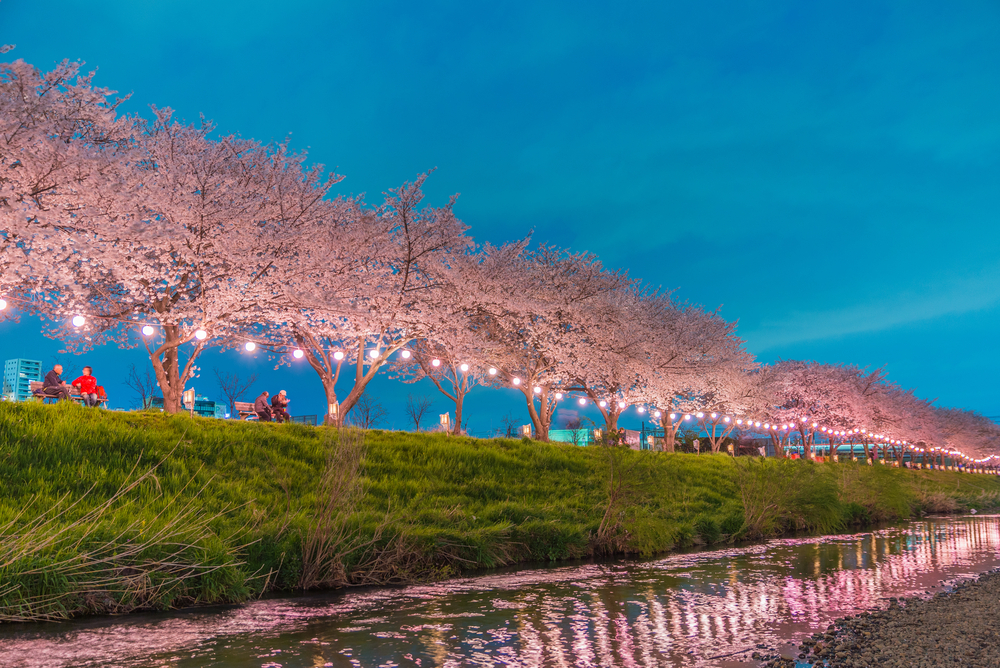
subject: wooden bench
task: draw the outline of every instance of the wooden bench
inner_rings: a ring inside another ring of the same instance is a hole
[[[39,381],[29,381],[29,388],[32,394],[35,399],[43,402],[47,399],[56,399],[58,398],[35,393],[43,387],[43,382]],[[105,390],[103,386],[97,386],[98,403],[107,409],[108,398]],[[68,388],[71,400],[81,403],[83,402],[80,390],[76,387],[70,385]]]
[[[240,419],[250,419],[254,420],[258,419],[252,402],[244,402],[236,401],[234,404],[234,408],[238,414]]]

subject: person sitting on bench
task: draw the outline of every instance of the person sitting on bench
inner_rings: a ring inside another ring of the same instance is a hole
[[[99,403],[96,378],[92,374],[92,367],[86,365],[82,371],[82,375],[72,382],[72,386],[78,388],[81,394],[84,404],[89,407],[97,407]]]
[[[254,403],[254,409],[259,420],[266,422],[270,422],[272,418],[271,408],[268,403],[269,392],[263,391],[256,399]]]
[[[281,390],[278,394],[273,397],[271,403],[271,410],[274,420],[280,423],[290,421],[291,417],[286,408],[289,402],[287,398],[285,390]]]
[[[35,391],[35,395],[42,398],[53,398],[61,400],[70,398],[69,386],[64,383],[60,376],[63,370],[62,365],[56,364],[51,371],[46,374],[41,388]]]

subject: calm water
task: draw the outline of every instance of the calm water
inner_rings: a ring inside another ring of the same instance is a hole
[[[938,591],[949,582],[1000,566],[1000,515],[922,521],[870,533],[820,538],[775,540],[763,545],[678,555],[657,560],[525,569],[431,585],[268,600],[237,607],[74,623],[0,628],[0,666],[27,666],[316,667],[395,666],[751,666],[744,652],[759,643],[783,644],[825,627],[835,618],[883,604],[886,598]]]

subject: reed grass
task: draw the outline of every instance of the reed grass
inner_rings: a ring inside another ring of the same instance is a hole
[[[826,532],[948,508],[989,510],[1000,505],[1000,480],[987,476],[848,464],[733,459],[725,455],[668,454],[510,439],[485,440],[445,435],[373,431],[344,436],[328,428],[212,420],[147,412],[118,413],[75,406],[0,403],[0,620],[51,619],[76,615],[246,600],[263,592],[427,580],[508,564],[615,554],[649,555],[695,544],[775,535],[792,530]]]

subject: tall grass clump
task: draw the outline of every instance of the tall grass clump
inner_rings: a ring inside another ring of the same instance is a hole
[[[30,621],[63,619],[82,612],[120,613],[245,598],[250,580],[238,555],[241,546],[220,540],[209,526],[217,517],[198,512],[198,492],[165,496],[161,489],[142,495],[143,487],[154,488],[156,467],[129,479],[107,499],[93,499],[93,488],[75,500],[66,495],[32,515],[38,502],[30,501],[24,509],[0,528],[0,621]],[[155,506],[152,514],[131,513],[140,497],[144,506]]]
[[[760,538],[772,536],[788,531],[834,532],[843,526],[843,513],[836,483],[829,469],[812,462],[751,457],[734,459],[734,476],[743,510],[743,524],[733,533],[732,538]]]

